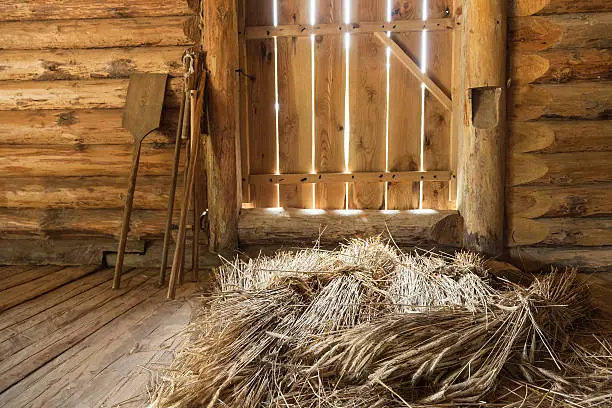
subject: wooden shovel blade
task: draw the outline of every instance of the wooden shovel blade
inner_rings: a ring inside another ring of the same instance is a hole
[[[166,86],[167,74],[153,73],[135,73],[130,75],[130,80],[128,88],[126,102],[123,113],[122,126],[127,129],[132,133],[135,142],[141,142],[146,135],[159,127],[160,123]]]

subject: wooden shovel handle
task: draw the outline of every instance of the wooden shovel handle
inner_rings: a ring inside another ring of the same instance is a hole
[[[120,283],[124,257],[126,247],[132,209],[137,176],[142,142],[135,142],[133,146],[133,154],[127,194],[123,214],[121,232],[117,254],[114,276],[113,283],[113,288],[117,290],[120,286]]]
[[[170,243],[171,230],[177,181],[181,147],[181,143],[183,136],[187,131],[187,126],[183,126],[188,122],[189,112],[188,104],[189,98],[187,98],[185,93],[183,93],[180,106],[179,121],[177,128],[173,161],[172,178],[168,201],[168,208],[165,232],[163,245],[161,265],[159,279],[159,285],[163,286],[165,282],[165,277],[167,265],[168,252]]]

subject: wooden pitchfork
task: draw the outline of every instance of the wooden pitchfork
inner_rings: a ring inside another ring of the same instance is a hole
[[[117,254],[113,283],[113,289],[119,289],[126,246],[137,176],[142,143],[145,137],[159,127],[160,123],[166,86],[167,74],[136,73],[131,75],[127,93],[127,98],[122,120],[122,126],[130,131],[134,139],[132,162],[127,194],[123,214],[121,232]]]

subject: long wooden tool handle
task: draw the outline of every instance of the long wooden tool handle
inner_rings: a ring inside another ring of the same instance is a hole
[[[199,262],[199,249],[200,227],[200,201],[198,195],[198,189],[200,181],[199,173],[200,171],[200,162],[198,157],[193,158],[198,162],[195,167],[193,186],[193,232],[192,255],[192,268],[193,280],[197,282],[198,278]]]
[[[141,147],[141,141],[139,141],[134,143],[133,150],[132,164],[127,193],[123,214],[121,232],[117,254],[114,276],[113,283],[113,288],[117,290],[120,286],[120,283],[124,257],[126,246],[134,195],[138,170]]]
[[[191,136],[186,135],[184,140],[186,140],[185,147],[185,169],[188,169],[184,173],[183,177],[185,189],[189,185],[187,179],[188,174],[188,170],[190,166],[190,160],[192,159],[191,154]],[[185,267],[185,258],[184,251],[181,255],[181,261],[179,271],[178,270],[179,283],[183,282],[181,279],[183,275]],[[184,235],[182,245],[185,246],[186,238],[186,234]],[[189,206],[186,211],[189,212]],[[189,106],[191,106],[191,102],[189,102]],[[189,121],[191,122],[191,118],[189,117]]]
[[[200,138],[201,130],[199,126],[197,126],[198,131],[197,140],[193,141],[192,146],[196,141],[199,146],[197,156],[194,156],[193,160],[195,161],[194,170],[194,178],[192,183],[193,195],[192,201],[193,213],[193,231],[192,254],[192,272],[194,281],[198,281],[199,257],[199,248],[200,226],[200,200],[198,194],[198,189],[200,181],[201,163],[200,157],[201,155],[202,147],[200,143]],[[180,275],[181,279],[184,275]]]
[[[159,285],[163,286],[165,282],[165,278],[170,240],[171,233],[172,219],[175,198],[181,147],[181,140],[184,133],[186,133],[187,126],[185,126],[188,117],[189,109],[185,106],[189,100],[183,92],[180,106],[179,121],[177,128],[173,161],[172,178],[168,201],[168,210],[163,245],[161,265],[159,279]]]
[[[194,131],[193,123],[195,119],[196,97],[196,91],[191,91],[190,96],[191,100],[190,103],[192,130],[192,138],[195,138],[191,155],[187,176],[187,181],[185,188],[184,200],[182,204],[181,212],[179,222],[179,228],[176,241],[177,242],[173,260],[173,263],[169,283],[167,297],[170,299],[174,299],[176,292],[176,286],[178,281],[180,266],[183,257],[186,227],[187,214],[193,191],[194,170],[197,162],[196,158],[199,150],[199,139]]]

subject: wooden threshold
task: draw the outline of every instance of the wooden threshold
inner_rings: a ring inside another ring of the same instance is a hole
[[[350,237],[369,237],[381,234],[392,237],[398,245],[408,247],[459,246],[462,226],[461,218],[457,211],[417,210],[330,210],[279,208],[260,208],[248,209],[242,208],[239,219],[239,238],[241,246],[310,246],[318,239],[323,246],[334,246]]]
[[[434,31],[446,31],[454,29],[454,19],[450,18],[441,18],[443,19],[417,20],[407,20],[390,22],[378,21],[357,22],[345,24],[328,24],[306,25],[301,24],[289,25],[267,26],[254,26],[246,27],[246,37],[248,40],[278,37],[295,37],[315,35],[337,35],[346,33],[355,34],[382,32],[407,32]]]
[[[248,179],[250,184],[295,184],[326,183],[367,182],[387,182],[398,183],[422,181],[432,182],[433,181],[448,181],[457,177],[449,171],[440,170],[442,171],[418,171],[396,172],[366,172],[344,173],[322,173],[266,174],[251,174]]]
[[[418,79],[425,84],[427,88],[436,99],[448,110],[452,110],[452,100],[429,76],[425,74],[414,60],[391,38],[386,35],[386,33],[378,32],[375,35],[382,43],[390,48],[392,52],[407,69]]]

